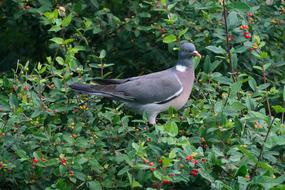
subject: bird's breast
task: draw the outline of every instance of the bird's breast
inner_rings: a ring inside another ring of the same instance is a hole
[[[171,101],[170,103],[175,109],[179,109],[183,107],[187,102],[191,93],[193,85],[195,78],[194,70],[192,69],[187,70],[189,71],[183,72],[178,72],[177,75],[181,83],[182,83],[183,89],[182,93],[176,98]]]

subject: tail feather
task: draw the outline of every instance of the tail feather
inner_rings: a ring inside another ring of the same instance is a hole
[[[133,98],[124,94],[124,93],[116,91],[116,85],[112,84],[108,85],[99,85],[101,84],[95,85],[91,85],[74,83],[70,85],[71,88],[81,93],[100,96],[116,99],[120,98],[118,99],[132,100]]]

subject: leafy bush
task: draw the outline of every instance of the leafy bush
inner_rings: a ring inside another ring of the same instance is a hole
[[[284,1],[227,1],[225,6],[222,1],[125,1],[121,0],[115,1],[82,0],[78,1],[49,1],[37,0],[29,1],[13,0],[0,3],[1,13],[0,46],[1,70],[9,71],[1,75],[0,82],[1,93],[0,98],[0,188],[7,189],[147,189],[267,189],[276,190],[285,188],[284,159],[285,131],[284,118],[285,106],[284,32]],[[185,108],[180,112],[170,109],[168,113],[161,114],[157,126],[148,126],[146,120],[123,109],[122,105],[95,97],[74,94],[68,86],[74,81],[89,82],[96,77],[124,77],[156,71],[169,67],[175,63],[177,42],[184,39],[192,41],[203,55],[202,60],[195,60],[196,70],[196,80],[192,95]]]

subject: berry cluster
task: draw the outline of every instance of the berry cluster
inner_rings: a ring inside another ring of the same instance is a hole
[[[247,39],[251,38],[250,33],[249,35],[248,28],[249,28],[248,25],[241,25],[240,28],[242,30],[244,30],[244,37]]]
[[[199,174],[199,168],[198,163],[206,163],[207,161],[207,159],[203,158],[197,160],[196,157],[197,157],[197,153],[195,152],[190,153],[192,154],[187,155],[184,159],[185,160],[184,162],[182,157],[178,159],[180,160],[179,167],[181,171],[182,172],[178,173],[176,172],[167,174],[159,183],[163,185],[168,185],[172,183],[175,178],[173,178],[177,175],[184,173],[182,170],[188,170],[190,166],[190,170],[189,175],[195,177]],[[146,170],[151,170],[149,171],[153,172],[157,170],[157,167],[161,166],[164,170],[166,169],[163,165],[163,159],[159,159],[157,164],[148,160],[149,159],[143,159],[143,163],[150,167]]]
[[[240,29],[244,31],[243,36],[244,34],[244,38],[249,39],[251,38],[251,36],[248,30],[249,28],[249,26],[247,25],[242,25],[241,24]],[[247,15],[247,19],[250,24],[253,22],[253,13],[249,12]]]

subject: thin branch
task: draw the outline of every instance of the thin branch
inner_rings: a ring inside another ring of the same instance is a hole
[[[252,173],[256,173],[255,172],[257,168],[257,166],[261,159],[262,155],[264,151],[264,148],[265,144],[267,141],[269,134],[271,131],[275,118],[275,116],[271,121],[269,127],[268,126],[268,130],[267,132],[261,148],[260,154],[259,155],[255,166]],[[271,117],[270,118],[271,120]]]
[[[226,48],[227,54],[229,61],[230,68],[231,72],[231,76],[232,76],[234,82],[238,81],[237,80],[236,78],[236,74],[233,68],[231,52],[230,50],[231,48],[229,40],[229,36],[227,20],[227,10],[225,0],[222,1],[223,9],[223,15],[225,28],[226,40]]]

